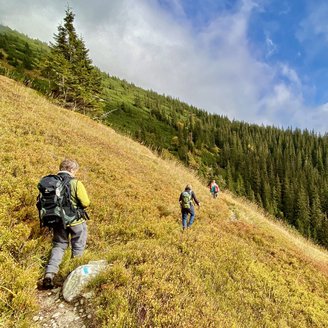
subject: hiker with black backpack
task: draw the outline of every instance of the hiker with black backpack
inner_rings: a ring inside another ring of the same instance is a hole
[[[182,226],[183,230],[190,227],[194,222],[195,216],[195,211],[193,202],[195,202],[196,203],[198,207],[200,207],[200,203],[196,197],[195,193],[192,191],[192,187],[189,183],[185,188],[185,190],[180,194],[179,201],[181,209],[182,217]],[[188,220],[188,216],[190,215],[189,222]]]
[[[70,240],[72,251],[72,257],[82,256],[85,248],[87,239],[87,227],[86,220],[88,216],[85,210],[90,204],[89,198],[85,188],[81,181],[74,178],[79,168],[78,163],[74,160],[66,159],[60,163],[60,171],[55,175],[49,175],[42,178],[38,185],[39,193],[37,205],[39,211],[40,223],[42,227],[48,227],[53,230],[53,245],[50,257],[43,280],[43,287],[47,289],[54,287],[54,277],[58,272],[64,253],[68,246]]]

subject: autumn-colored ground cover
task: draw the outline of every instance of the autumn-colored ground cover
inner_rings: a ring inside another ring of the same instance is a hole
[[[328,253],[302,238],[296,232],[269,218],[254,206],[225,192],[216,200],[211,198],[205,185],[191,171],[174,161],[161,158],[143,146],[82,115],[54,106],[36,93],[4,77],[0,77],[0,163],[0,327],[33,327],[32,318],[39,308],[35,296],[37,282],[42,276],[50,248],[51,234],[46,230],[40,230],[35,204],[37,193],[36,184],[42,176],[56,171],[61,160],[66,157],[77,159],[81,167],[78,176],[86,186],[92,201],[90,212],[88,248],[81,259],[70,260],[68,251],[59,274],[64,277],[77,266],[90,260],[106,259],[113,264],[90,284],[89,288],[95,292],[92,308],[95,318],[94,322],[97,327],[324,327],[328,321],[328,282],[327,275]],[[179,194],[187,183],[191,183],[202,204],[193,227],[185,233],[181,231],[178,201]]]

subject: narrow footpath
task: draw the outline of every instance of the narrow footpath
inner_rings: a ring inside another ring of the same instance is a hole
[[[63,299],[61,295],[61,288],[60,287],[50,290],[38,290],[37,293],[38,302],[40,307],[39,313],[33,317],[33,320],[38,327],[45,328],[88,328],[92,327],[92,314],[88,312],[87,308],[88,296],[87,294],[83,297],[70,304]]]

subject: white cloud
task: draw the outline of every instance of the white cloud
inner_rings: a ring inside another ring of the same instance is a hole
[[[298,41],[303,45],[304,53],[308,58],[309,60],[313,60],[319,54],[327,51],[328,33],[328,27],[326,23],[326,19],[328,14],[328,4],[326,1],[318,0],[318,1],[309,3],[308,14],[300,21],[299,28],[296,34]]]
[[[266,40],[266,45],[267,51],[266,56],[267,58],[272,56],[277,50],[277,47],[275,43],[274,45],[274,43],[267,35],[265,42]]]
[[[56,27],[63,17],[63,10],[59,11],[47,1],[31,1],[30,3],[25,1],[12,1],[0,0],[0,23],[8,26],[28,35],[33,38],[37,38],[46,42],[51,40],[54,32],[56,32]],[[63,1],[63,9],[65,5]]]
[[[301,22],[300,39],[309,39],[320,36],[324,38],[326,42],[328,40],[328,27],[326,23],[326,19],[328,14],[328,4],[325,2],[320,2],[312,4],[309,15]]]
[[[318,111],[327,112],[328,114],[328,103],[326,103],[322,105],[318,108],[320,110]]]

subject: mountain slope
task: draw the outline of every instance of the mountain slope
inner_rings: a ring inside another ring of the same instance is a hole
[[[312,131],[293,129],[285,130],[273,127],[267,127],[230,120],[219,115],[211,114],[168,96],[161,95],[149,90],[145,90],[125,81],[96,69],[97,77],[92,78],[94,86],[99,86],[95,81],[101,80],[101,94],[96,93],[96,108],[79,108],[87,114],[149,146],[182,161],[191,168],[197,171],[200,176],[209,180],[216,179],[222,189],[228,189],[238,195],[243,196],[263,207],[266,211],[292,225],[306,237],[328,249],[328,135],[321,136]],[[0,27],[0,73],[21,82],[46,95],[51,95],[60,101],[59,89],[53,86],[57,83],[46,78],[40,73],[45,71],[46,58],[50,48],[45,44],[5,27]],[[78,104],[82,105],[81,100],[92,101],[82,89],[73,84],[75,101],[66,94],[66,107]],[[55,68],[52,64],[47,68]]]
[[[225,193],[217,200],[211,199],[205,186],[195,175],[174,161],[163,160],[141,145],[82,115],[54,106],[35,92],[4,77],[0,77],[0,141],[1,145],[0,192],[0,268],[2,272],[0,279],[0,323],[4,326],[33,326],[32,317],[38,310],[35,287],[42,274],[50,247],[51,237],[47,230],[40,231],[35,205],[37,193],[36,185],[41,176],[56,171],[60,161],[66,157],[75,158],[80,164],[79,178],[84,182],[92,201],[90,213],[88,248],[83,258],[70,260],[68,251],[59,274],[64,277],[78,265],[90,260],[107,259],[113,265],[91,283],[89,288],[95,292],[92,308],[94,326],[121,327],[324,327],[328,321],[327,303],[328,285],[328,254],[300,237],[297,233],[267,218],[254,206]],[[196,215],[195,225],[186,234],[181,232],[178,202],[179,192],[190,182],[203,205]]]

